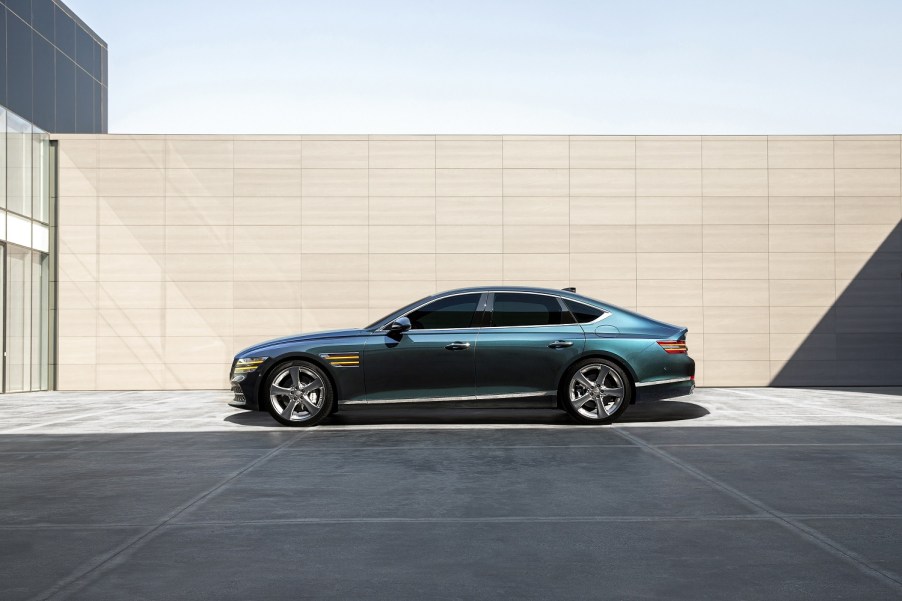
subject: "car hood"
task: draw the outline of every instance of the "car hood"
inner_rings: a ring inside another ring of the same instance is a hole
[[[295,343],[325,339],[342,338],[357,336],[368,333],[368,331],[363,329],[341,329],[339,330],[333,330],[291,335],[265,341],[247,348],[239,352],[237,356],[242,356],[257,352],[274,346],[278,346],[286,344]]]

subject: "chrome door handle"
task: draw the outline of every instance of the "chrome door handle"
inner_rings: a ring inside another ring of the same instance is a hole
[[[572,346],[574,342],[568,341],[562,341],[558,340],[549,344],[548,347],[554,349],[566,348]]]
[[[445,349],[450,350],[465,350],[470,347],[470,343],[466,342],[455,342],[445,346]]]

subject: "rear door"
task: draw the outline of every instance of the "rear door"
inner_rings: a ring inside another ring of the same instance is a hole
[[[536,395],[555,392],[563,371],[584,349],[586,335],[556,295],[527,292],[494,292],[488,298],[490,312],[485,326],[478,332],[476,356],[476,392],[478,397]]]

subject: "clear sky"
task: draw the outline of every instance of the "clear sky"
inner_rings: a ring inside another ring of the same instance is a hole
[[[69,4],[110,46],[110,131],[121,133],[483,133],[630,134],[902,133],[902,0],[816,1],[559,1],[149,0],[66,0]]]

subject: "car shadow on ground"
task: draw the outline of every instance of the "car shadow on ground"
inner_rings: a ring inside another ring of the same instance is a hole
[[[495,424],[577,425],[565,412],[554,408],[454,407],[426,407],[422,406],[384,407],[361,407],[343,408],[322,425],[408,425],[412,424],[461,425]],[[618,421],[619,424],[672,422],[696,419],[709,414],[708,410],[692,402],[671,400],[639,403],[630,407]],[[225,417],[225,421],[235,424],[250,426],[275,426],[275,422],[267,412],[243,411]]]

